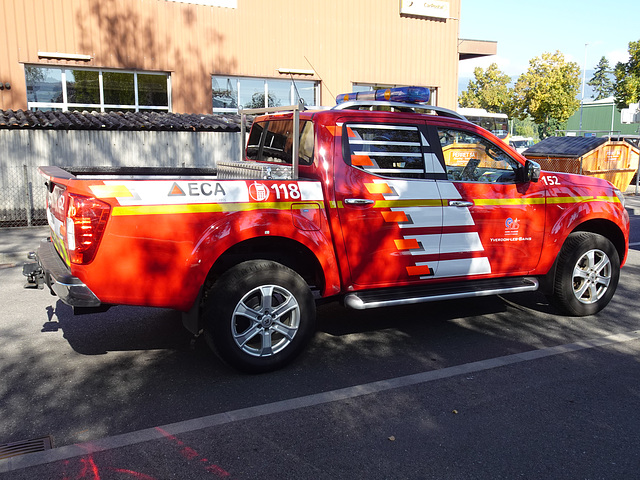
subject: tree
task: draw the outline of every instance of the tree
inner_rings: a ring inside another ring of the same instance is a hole
[[[618,109],[627,108],[630,103],[637,103],[640,99],[640,40],[638,41],[629,43],[628,50],[630,58],[627,63],[618,62],[614,70],[614,88],[615,102]]]
[[[265,108],[265,94],[257,92],[251,96],[251,101],[245,104],[243,108]],[[276,107],[281,106],[281,101],[273,94],[269,93],[267,97],[268,101],[268,107]]]
[[[560,127],[579,107],[580,102],[577,98],[580,88],[580,68],[576,62],[566,62],[562,53],[557,50],[554,54],[544,53],[540,56],[530,60],[528,71],[519,77],[514,90],[514,101],[519,118],[525,118],[528,114],[539,127],[540,138],[544,138],[552,134],[554,129]]]
[[[520,119],[515,118],[513,122],[514,126],[514,133],[519,136],[530,137],[536,140],[539,140],[539,136],[537,126],[530,118]]]
[[[600,60],[592,77],[587,84],[592,87],[596,96],[591,95],[596,101],[611,96],[613,92],[613,85],[611,78],[612,71],[608,61],[603,55]]]
[[[508,87],[511,80],[508,75],[500,71],[496,63],[492,63],[485,71],[480,67],[474,68],[474,74],[475,80],[470,80],[468,84],[467,90],[462,92],[460,96],[459,103],[461,107],[484,108],[489,112],[498,113],[506,113],[511,117],[513,89]]]

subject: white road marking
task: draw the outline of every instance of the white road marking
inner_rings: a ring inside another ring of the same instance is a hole
[[[640,340],[640,329],[623,333],[562,345],[534,350],[406,376],[389,379],[301,397],[231,411],[113,436],[88,442],[65,446],[46,451],[0,460],[0,473],[7,472],[113,449],[165,438],[167,434],[176,435],[243,420],[315,406],[395,389],[492,369],[578,351],[607,346],[636,340]]]

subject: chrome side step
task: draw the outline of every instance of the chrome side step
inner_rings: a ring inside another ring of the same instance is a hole
[[[445,300],[468,298],[531,291],[539,289],[539,281],[532,277],[517,277],[504,279],[460,282],[444,286],[438,285],[431,285],[416,287],[372,290],[347,294],[344,298],[345,306],[353,309],[362,310],[383,307],[405,305]]]

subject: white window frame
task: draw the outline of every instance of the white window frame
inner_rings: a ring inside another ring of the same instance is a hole
[[[108,110],[124,110],[137,112],[141,110],[153,110],[171,112],[172,110],[171,74],[166,72],[142,71],[133,71],[113,69],[97,69],[31,64],[26,67],[57,69],[61,69],[61,77],[63,100],[61,103],[49,102],[27,102],[27,109],[44,108],[51,108],[60,109],[63,111],[69,111],[69,108],[74,108],[99,109],[101,113]],[[100,100],[100,104],[78,103],[69,103],[68,98],[66,77],[68,70],[77,70],[98,72],[99,92]],[[105,104],[104,99],[104,92],[103,73],[109,72],[122,73],[134,75],[134,104],[130,105]],[[167,81],[167,106],[155,106],[139,105],[138,92],[138,74],[145,75],[166,75]]]
[[[320,106],[320,81],[316,80],[300,79],[296,80],[277,78],[253,77],[247,77],[219,74],[211,75],[212,83],[214,77],[220,77],[235,80],[236,84],[236,89],[237,95],[236,102],[240,107],[241,89],[241,80],[255,80],[262,81],[264,86],[265,104],[264,106],[267,107],[269,91],[269,80],[280,81],[284,80],[290,82],[288,106],[289,105],[295,104],[295,91],[294,82],[313,82],[314,86],[316,105],[305,105],[310,108]],[[212,108],[212,113],[238,113],[238,108]],[[213,84],[211,87],[213,93]]]

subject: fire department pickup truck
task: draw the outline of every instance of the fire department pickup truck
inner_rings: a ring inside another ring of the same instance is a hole
[[[210,346],[226,362],[241,370],[258,373],[282,367],[299,354],[314,332],[316,302],[325,299],[340,299],[347,308],[364,309],[541,289],[561,313],[578,316],[595,314],[606,306],[614,294],[627,255],[629,223],[622,194],[607,181],[591,177],[540,171],[539,164],[525,159],[499,139],[451,111],[427,105],[429,90],[414,87],[366,93],[364,99],[352,94],[339,96],[336,108],[308,112],[299,104],[284,112],[266,108],[254,120],[240,161],[220,162],[215,170],[87,169],[40,167],[48,188],[47,206],[51,237],[38,248],[37,257],[47,286],[78,313],[99,311],[116,304],[161,307],[183,311],[183,325],[195,335],[203,333]]]

